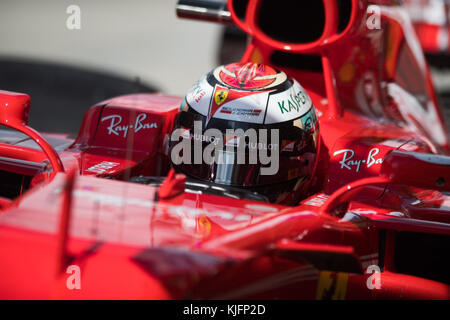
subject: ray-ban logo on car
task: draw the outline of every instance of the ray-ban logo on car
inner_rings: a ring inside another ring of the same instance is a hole
[[[122,136],[126,138],[129,130],[133,130],[136,133],[142,130],[147,129],[157,128],[158,126],[156,122],[151,123],[143,121],[147,119],[147,114],[141,112],[136,118],[135,122],[131,124],[122,124],[122,116],[118,115],[112,115],[104,117],[101,120],[102,122],[109,121],[109,126],[107,127],[108,135],[113,135]]]
[[[342,160],[338,162],[340,163],[340,169],[354,170],[352,169],[356,167],[356,172],[360,172],[361,166],[366,166],[366,168],[370,168],[374,165],[380,164],[383,162],[383,158],[376,157],[380,151],[378,148],[373,148],[368,152],[367,158],[363,159],[355,159],[355,151],[351,149],[344,149],[334,152],[333,155],[334,156],[342,155]]]

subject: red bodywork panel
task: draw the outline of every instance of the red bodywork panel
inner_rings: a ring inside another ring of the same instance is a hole
[[[428,68],[402,9],[389,1],[370,1],[380,6],[382,30],[368,30],[366,24],[368,1],[353,0],[347,28],[337,33],[337,7],[333,0],[323,0],[327,15],[322,38],[307,44],[281,42],[268,36],[257,23],[261,1],[250,0],[244,21],[235,15],[231,0],[228,4],[233,22],[253,37],[241,61],[271,64],[296,78],[308,92],[318,113],[321,137],[319,160],[306,199],[291,207],[220,194],[192,191],[185,176],[169,171],[168,142],[182,98],[155,94],[130,94],[101,102],[87,110],[76,140],[62,134],[25,137],[17,133],[0,131],[0,171],[19,180],[8,185],[15,197],[0,196],[0,299],[233,299],[450,299],[448,270],[444,263],[450,243],[449,140],[436,99]],[[288,64],[290,54],[301,60],[307,56],[320,62],[321,70],[305,70]],[[28,99],[22,100],[1,116],[2,120],[26,118],[19,108]],[[168,177],[159,185],[139,184],[130,180],[139,176]],[[13,93],[0,92],[0,104],[18,100]],[[16,129],[31,135],[24,122],[16,121]],[[273,56],[281,52],[289,55],[275,62]]]

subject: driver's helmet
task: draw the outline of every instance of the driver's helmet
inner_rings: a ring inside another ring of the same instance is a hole
[[[235,63],[216,68],[205,75],[190,89],[182,103],[176,119],[172,136],[170,156],[173,167],[187,176],[207,183],[224,187],[237,188],[262,195],[268,202],[295,205],[306,195],[308,186],[317,162],[319,127],[314,107],[310,98],[304,89],[296,80],[288,78],[286,74],[267,65],[250,63]]]

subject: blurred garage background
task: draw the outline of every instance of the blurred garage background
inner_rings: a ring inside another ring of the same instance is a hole
[[[30,124],[39,130],[77,132],[85,110],[94,103],[113,96],[133,92],[161,91],[176,95],[183,95],[196,79],[217,64],[217,53],[222,27],[216,24],[177,19],[175,11],[176,0],[133,0],[129,1],[109,0],[42,0],[38,1],[20,0],[0,0],[0,89],[26,92],[31,95],[32,101]],[[72,3],[78,5],[81,10],[81,29],[69,30],[65,24],[70,15],[65,11]],[[57,124],[54,119],[65,119]]]
[[[38,1],[20,0],[0,0],[0,89],[29,93],[32,99],[30,125],[39,130],[47,131],[77,132],[84,113],[92,104],[113,96],[134,92],[145,92],[160,91],[170,94],[182,96],[195,80],[219,63],[239,59],[246,38],[234,30],[216,24],[178,19],[175,12],[176,0],[132,0],[128,1],[110,0],[42,0]],[[443,69],[439,63],[439,68],[433,68],[435,81],[448,117],[450,118],[450,69]],[[69,5],[77,5],[81,10],[81,29],[69,30],[65,24],[71,13],[66,12]],[[222,47],[225,33],[227,41],[226,51]]]

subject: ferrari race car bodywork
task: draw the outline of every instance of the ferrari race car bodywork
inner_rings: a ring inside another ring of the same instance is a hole
[[[407,10],[410,16],[424,51],[427,53],[437,54],[441,53],[448,54],[450,50],[449,44],[450,36],[449,30],[450,30],[449,22],[450,12],[450,2],[447,0],[404,0],[403,4]]]
[[[422,51],[404,9],[387,0],[299,1],[281,7],[274,1],[230,1],[219,9],[212,6],[195,11],[195,1],[179,1],[178,15],[193,18],[233,22],[252,37],[242,61],[270,64],[298,80],[310,95],[318,113],[321,137],[319,159],[308,197],[293,207],[263,202],[241,191],[195,183],[169,170],[168,141],[182,98],[156,94],[130,94],[98,103],[86,113],[78,135],[74,140],[63,134],[39,134],[26,125],[30,103],[28,95],[0,91],[0,124],[18,131],[2,130],[0,134],[1,211],[0,216],[0,297],[36,299],[173,299],[196,298],[219,299],[248,298],[275,299],[448,299],[450,278],[447,256],[450,248],[450,175],[449,139]],[[368,23],[369,6],[376,6],[380,13],[379,29]],[[294,19],[308,11],[308,18]]]

